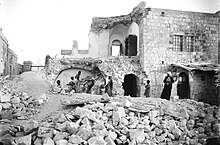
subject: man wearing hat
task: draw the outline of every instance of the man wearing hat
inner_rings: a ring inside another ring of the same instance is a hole
[[[172,73],[171,72],[167,72],[167,74],[163,81],[164,85],[163,92],[162,90],[161,98],[164,99],[170,100],[171,93],[172,85],[174,82],[174,78],[173,80]]]

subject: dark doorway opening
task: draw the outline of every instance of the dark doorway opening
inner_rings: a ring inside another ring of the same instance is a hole
[[[129,96],[136,97],[137,95],[137,78],[136,76],[132,74],[127,74],[129,75],[125,75],[124,80],[123,87],[124,91],[124,95],[126,96],[131,95]]]
[[[177,95],[178,95],[180,99],[189,99],[189,81],[188,76],[185,72],[181,72],[179,75],[178,83],[177,88]]]
[[[125,40],[125,56],[136,56],[137,54],[137,36],[135,35],[129,35]]]

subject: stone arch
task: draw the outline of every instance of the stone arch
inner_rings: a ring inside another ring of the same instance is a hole
[[[124,38],[123,37],[117,34],[113,34],[113,36],[112,34],[109,40],[109,56],[111,56],[112,46],[113,41],[117,40],[121,42],[121,51],[123,55],[125,51],[125,47]]]

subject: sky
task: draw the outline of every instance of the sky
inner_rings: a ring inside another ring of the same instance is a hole
[[[125,15],[130,13],[134,7],[138,5],[142,1],[146,1],[146,7],[170,9],[179,10],[201,12],[214,13],[220,10],[220,0],[0,0],[0,26],[3,30],[2,31],[9,42],[9,46],[18,56],[18,63],[23,63],[23,61],[31,61],[35,64],[44,64],[45,56],[49,54],[53,58],[56,54],[60,54],[61,49],[72,49],[73,40],[78,40],[78,49],[88,49],[88,35],[93,17],[105,17]]]

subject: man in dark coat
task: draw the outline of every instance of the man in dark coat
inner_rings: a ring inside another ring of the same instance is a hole
[[[167,76],[165,77],[163,81],[164,85],[163,92],[162,90],[161,98],[164,99],[170,100],[171,93],[172,85],[174,82],[174,78],[173,80],[172,73],[171,72],[167,72]]]

